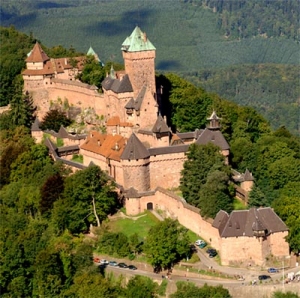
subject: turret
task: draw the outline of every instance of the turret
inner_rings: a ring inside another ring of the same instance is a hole
[[[150,171],[149,167],[150,159],[150,155],[147,149],[137,137],[135,134],[132,134],[128,141],[126,146],[121,156],[121,161],[123,169],[124,184],[124,188],[127,189],[133,188],[138,191],[141,192],[150,190]]]
[[[51,59],[47,56],[47,55],[43,50],[38,42],[36,42],[36,43],[32,50],[28,53],[28,58],[27,56],[26,63],[27,69],[32,69],[34,70],[43,69],[45,63]]]

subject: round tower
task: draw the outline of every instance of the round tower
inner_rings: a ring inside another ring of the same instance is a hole
[[[149,40],[144,32],[137,26],[129,37],[127,37],[123,43],[121,48],[123,56],[125,67],[125,71],[129,76],[134,92],[135,97],[145,84],[150,88],[151,91],[154,95],[156,93],[155,72],[155,61],[156,49]]]
[[[150,155],[148,151],[135,134],[132,134],[121,156],[121,162],[123,170],[124,186],[125,189],[133,188],[139,192],[150,191]]]

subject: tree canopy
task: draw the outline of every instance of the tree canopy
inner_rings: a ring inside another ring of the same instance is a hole
[[[222,286],[210,286],[206,284],[202,287],[197,287],[194,283],[188,282],[183,282],[181,281],[176,283],[177,288],[176,292],[170,295],[170,298],[191,298],[189,297],[198,298],[229,298],[232,296],[228,293],[230,292]]]
[[[146,239],[144,246],[144,251],[154,269],[158,271],[162,269],[169,269],[178,261],[183,258],[190,257],[191,252],[190,249],[190,242],[189,238],[186,233],[186,229],[180,226],[178,222],[168,218],[154,226],[150,228],[149,232]]]
[[[221,208],[229,212],[233,209],[232,203],[233,201],[232,195],[229,184],[228,185],[230,169],[226,164],[225,166],[224,157],[219,152],[220,148],[210,143],[206,145],[200,145],[194,144],[190,145],[187,155],[187,159],[184,163],[180,181],[180,189],[186,201],[196,207],[200,208],[202,216],[215,218],[214,217]]]

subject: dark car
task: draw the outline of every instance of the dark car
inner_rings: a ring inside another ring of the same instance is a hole
[[[120,263],[119,262],[118,267],[123,268],[128,268],[128,265],[124,263]]]
[[[216,256],[217,255],[217,251],[215,250],[211,251],[209,254],[209,258],[212,258]]]
[[[260,280],[264,280],[271,279],[271,276],[267,275],[259,275],[258,278]]]
[[[216,253],[216,250],[212,248],[209,248],[205,251],[210,255],[212,253]]]
[[[133,265],[129,265],[128,268],[128,269],[133,270],[137,270],[137,267]]]
[[[278,269],[274,268],[269,268],[268,271],[268,273],[277,273],[280,271]]]

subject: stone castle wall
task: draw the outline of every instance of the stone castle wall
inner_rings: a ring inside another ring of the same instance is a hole
[[[139,132],[138,135],[138,137],[142,143],[144,143],[147,148],[152,147],[165,147],[169,146],[169,137],[167,136],[161,138],[157,138],[154,133],[148,134]]]
[[[183,164],[186,159],[186,156],[184,152],[180,153],[177,153],[158,155],[150,157],[150,173],[151,189],[155,189],[158,186],[168,189],[178,188],[179,182],[181,175],[181,171],[183,168]]]
[[[274,233],[269,236],[270,240],[270,246],[273,254],[277,256],[288,256],[289,254],[289,246],[285,239],[288,235],[288,231],[286,231],[284,232]]]
[[[54,79],[48,89],[49,96],[48,97],[49,101],[56,101],[59,97],[63,102],[66,98],[70,106],[74,106],[79,107],[83,109],[89,108],[93,108],[98,115],[105,115],[106,107],[103,94],[99,94],[97,90],[92,89],[88,88],[85,84],[73,84],[74,81],[65,81],[55,82],[55,79]]]
[[[212,244],[216,249],[219,249],[218,241],[214,241],[218,238],[219,233],[218,230],[211,225],[212,220],[206,221],[201,217],[199,209],[190,205],[185,202],[185,200],[169,191],[166,190],[158,186],[154,194],[141,197],[142,198],[130,198],[125,200],[126,211],[128,215],[135,215],[147,209],[147,204],[152,203],[154,210],[159,210],[163,213],[165,217],[169,217],[178,220],[180,224],[181,224],[206,240]]]

